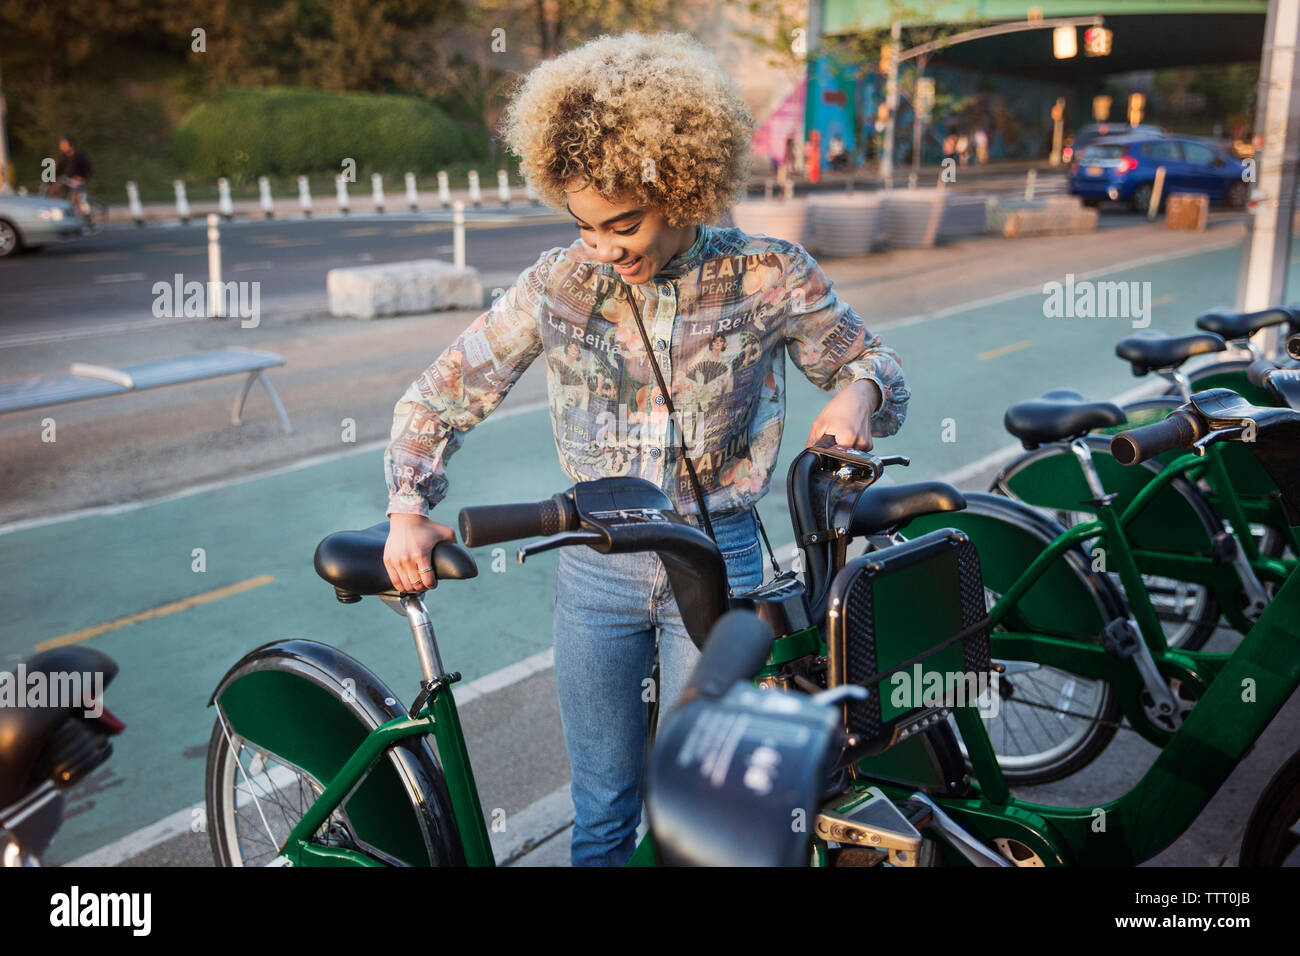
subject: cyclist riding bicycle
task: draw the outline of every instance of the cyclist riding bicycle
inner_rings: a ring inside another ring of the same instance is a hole
[[[562,467],[574,482],[627,474],[656,483],[690,522],[713,532],[735,594],[763,583],[755,504],[769,490],[785,414],[784,347],[810,382],[835,394],[811,425],[809,443],[828,433],[844,445],[864,448],[901,427],[909,396],[897,356],[835,292],[822,270],[799,243],[712,226],[746,192],[754,119],[709,50],[688,34],[627,35],[597,39],[536,67],[518,86],[506,111],[504,132],[526,178],[547,204],[574,216],[580,240],[546,251],[411,384],[396,406],[386,463],[390,525],[383,561],[399,591],[420,592],[435,584],[428,559],[435,542],[455,539],[454,530],[427,517],[447,492],[445,465],[468,431],[489,416],[532,361],[545,353],[552,424]],[[658,637],[661,709],[672,708],[700,654],[684,626],[661,561],[655,553],[599,554],[590,548],[565,548],[559,554],[554,622],[555,676],[576,809],[570,857],[575,865],[622,865],[631,856],[641,812],[649,682]]]
[[[50,184],[46,194],[51,198],[61,198],[67,195],[71,195],[78,211],[83,216],[88,215],[88,204],[86,200],[85,184],[93,175],[93,167],[89,158],[84,151],[78,149],[74,137],[64,135],[59,142],[60,155],[55,164],[56,182]]]

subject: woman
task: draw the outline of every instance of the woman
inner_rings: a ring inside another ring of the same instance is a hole
[[[810,381],[835,395],[812,423],[807,441],[832,433],[841,444],[871,448],[871,434],[891,435],[902,423],[908,396],[897,358],[835,294],[819,266],[795,243],[711,226],[746,192],[753,119],[708,50],[688,35],[632,35],[599,38],[534,68],[515,90],[505,116],[505,138],[542,200],[573,215],[580,239],[547,251],[412,384],[397,405],[386,461],[391,526],[384,559],[395,588],[416,593],[434,585],[427,558],[437,541],[455,539],[452,528],[429,519],[427,510],[446,495],[445,462],[539,354],[566,355],[567,363],[547,363],[552,423],[563,469],[573,481],[632,474],[662,487],[681,514],[700,524],[682,453],[691,455],[734,593],[758,586],[763,579],[754,505],[768,489],[784,420],[784,348]],[[571,853],[573,864],[623,865],[632,853],[640,812],[651,668],[658,644],[661,709],[672,708],[698,656],[655,554],[601,555],[588,547],[560,550],[555,611],[555,676],[572,781],[575,816]],[[733,332],[747,332],[758,342],[757,372],[718,397],[701,388],[690,371],[714,360]],[[607,366],[617,391],[574,400],[573,347]],[[648,420],[632,429],[608,428],[595,440],[589,423],[631,413]],[[651,361],[657,362],[679,421],[670,425]],[[628,436],[611,445],[609,433]]]

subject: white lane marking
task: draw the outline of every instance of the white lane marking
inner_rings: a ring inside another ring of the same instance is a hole
[[[69,867],[111,867],[142,853],[162,842],[191,831],[192,821],[196,819],[195,810],[205,813],[205,804],[199,803],[193,806],[182,809],[152,824],[65,864]]]
[[[516,864],[543,843],[558,835],[573,825],[574,815],[570,786],[566,784],[517,813],[507,817],[505,833],[490,833],[494,857],[498,866]],[[566,852],[564,857],[567,866],[568,856]]]
[[[273,269],[275,265],[268,261],[263,261],[259,262],[234,264],[229,270],[234,273],[252,271],[261,271]]]
[[[111,274],[103,274],[94,276],[92,280],[93,284],[105,284],[138,281],[145,279],[146,275],[142,272],[127,272],[129,273]]]

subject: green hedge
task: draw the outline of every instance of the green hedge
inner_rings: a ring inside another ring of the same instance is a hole
[[[410,96],[269,89],[225,91],[191,111],[177,128],[174,139],[175,156],[189,175],[207,179],[225,176],[237,182],[263,175],[292,175],[315,172],[338,172],[345,157],[356,161],[358,182],[364,181],[371,172],[392,173],[402,171],[429,172],[450,161],[476,158],[483,152],[437,106]]]

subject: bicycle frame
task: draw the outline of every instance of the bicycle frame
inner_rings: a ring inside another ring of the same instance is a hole
[[[363,851],[313,844],[310,839],[349,795],[391,745],[404,738],[433,734],[446,776],[455,820],[467,863],[471,866],[495,866],[495,861],[454,698],[449,685],[445,685],[430,696],[428,703],[417,716],[393,719],[371,731],[290,832],[282,852],[292,865],[343,866],[383,866],[381,862]]]
[[[1219,674],[1137,784],[1120,798],[1089,808],[1064,808],[1013,799],[978,711],[972,706],[953,710],[977,780],[971,796],[933,798],[959,823],[990,844],[999,839],[1016,840],[1032,851],[1044,865],[1131,865],[1142,862],[1171,844],[1192,822],[1300,684],[1300,655],[1294,652],[1300,640],[1300,580],[1292,574],[1234,654],[1224,661]],[[858,764],[864,778],[853,782],[857,791],[875,784],[897,801],[906,799],[912,788],[870,781],[870,759]],[[834,801],[831,808],[851,806],[855,797]]]

